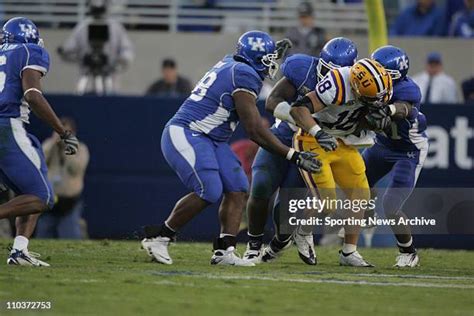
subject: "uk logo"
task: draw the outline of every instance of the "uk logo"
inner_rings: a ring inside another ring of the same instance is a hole
[[[265,52],[265,42],[263,42],[263,39],[259,37],[256,38],[252,37],[248,37],[248,44],[252,46],[251,49],[253,51],[258,51]]]
[[[19,24],[19,26],[21,30],[25,35],[25,38],[31,38],[35,39],[37,36],[37,30],[30,24]]]
[[[408,58],[404,55],[400,57],[398,57],[396,58],[399,69],[401,71],[409,68],[408,62]]]

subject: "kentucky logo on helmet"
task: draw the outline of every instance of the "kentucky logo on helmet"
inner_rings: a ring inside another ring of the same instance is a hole
[[[396,60],[400,71],[404,70],[409,68],[409,63],[407,57],[404,55],[396,57]]]
[[[252,46],[251,49],[253,51],[258,51],[265,52],[265,43],[262,38],[258,37],[256,38],[252,37],[248,37],[248,44]]]
[[[25,38],[31,38],[35,39],[37,36],[37,30],[30,24],[19,24],[19,26],[21,30],[24,34]]]

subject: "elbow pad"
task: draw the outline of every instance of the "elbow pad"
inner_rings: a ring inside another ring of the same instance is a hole
[[[294,120],[290,114],[291,107],[288,103],[288,102],[283,101],[285,102],[280,102],[275,108],[273,113],[275,117],[283,121],[284,121],[288,122],[292,124],[296,124]]]

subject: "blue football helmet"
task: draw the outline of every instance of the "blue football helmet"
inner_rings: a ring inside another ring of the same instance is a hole
[[[8,20],[3,26],[1,31],[2,35],[1,39],[1,43],[12,43],[23,44],[30,43],[37,44],[43,47],[42,40],[40,37],[39,31],[35,24],[30,20],[26,18],[20,17],[16,17]]]
[[[372,53],[371,58],[375,60],[381,64],[387,71],[391,76],[393,81],[400,80],[406,77],[409,69],[409,60],[408,56],[405,51],[400,48],[391,45],[387,45],[381,47],[377,49]]]
[[[276,50],[276,46],[274,41],[270,35],[261,31],[250,31],[245,33],[239,38],[235,55],[237,58],[241,59],[257,71],[262,77],[267,76],[272,79],[276,76],[279,66],[276,61],[278,58],[278,54]]]
[[[341,37],[336,38],[332,39],[326,43],[321,51],[319,61],[317,67],[317,73],[320,80],[331,70],[337,68],[349,66],[353,65],[357,59],[358,55],[358,51],[356,46],[354,42],[347,38]]]

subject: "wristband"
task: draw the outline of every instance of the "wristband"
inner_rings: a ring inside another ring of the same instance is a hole
[[[394,104],[389,104],[388,107],[390,112],[390,116],[393,116],[396,112],[396,108]]]
[[[287,154],[286,157],[286,159],[291,161],[296,151],[294,148],[290,148],[290,149]]]
[[[315,125],[307,132],[311,135],[315,137],[317,133],[321,130],[321,127],[319,125]]]

